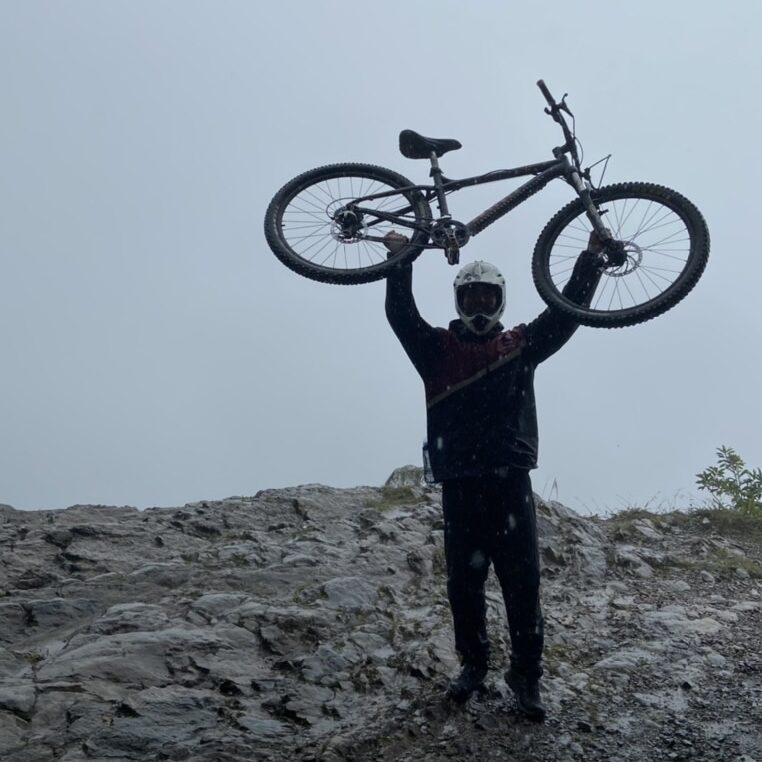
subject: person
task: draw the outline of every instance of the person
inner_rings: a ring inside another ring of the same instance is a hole
[[[579,327],[573,319],[550,307],[528,324],[505,330],[500,321],[506,305],[505,280],[494,265],[476,260],[462,268],[454,280],[455,306],[458,316],[447,328],[433,328],[420,316],[412,292],[412,264],[397,266],[387,278],[385,309],[388,321],[423,381],[427,408],[427,448],[433,480],[442,484],[447,591],[453,619],[455,646],[463,668],[449,686],[448,697],[462,704],[482,685],[488,671],[489,645],[486,629],[485,583],[491,562],[502,590],[511,644],[510,667],[504,678],[516,697],[519,712],[538,722],[546,717],[539,686],[542,673],[543,623],[540,601],[540,571],[535,509],[529,471],[537,466],[538,435],[533,382],[535,367],[559,350]],[[602,244],[593,232],[586,250],[579,255],[563,293],[577,303],[588,305],[600,277]],[[384,239],[390,255],[407,243],[406,237],[392,231]]]

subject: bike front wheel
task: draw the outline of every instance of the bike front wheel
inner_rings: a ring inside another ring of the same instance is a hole
[[[582,306],[564,296],[562,291],[571,274],[578,254],[586,248],[592,227],[581,200],[575,200],[563,208],[549,221],[539,237],[533,253],[532,272],[537,290],[546,302],[585,325],[613,328],[636,324],[653,318],[672,308],[692,290],[706,267],[709,251],[709,233],[702,214],[688,199],[671,189],[650,183],[632,182],[607,186],[593,191],[592,197],[613,237],[624,244],[626,259],[620,266],[605,267],[589,306]]]
[[[431,210],[422,192],[400,174],[374,165],[347,163],[326,166],[305,172],[289,182],[274,196],[265,214],[265,237],[272,251],[288,267],[301,275],[318,281],[339,284],[357,284],[384,278],[393,267],[411,261],[420,254],[429,237]],[[409,243],[391,254],[381,239],[392,230],[409,238]]]

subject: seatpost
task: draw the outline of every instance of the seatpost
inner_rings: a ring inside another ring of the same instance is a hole
[[[432,151],[430,155],[431,168],[430,175],[433,179],[437,197],[437,201],[440,213],[440,218],[450,218],[450,216],[444,191],[442,185],[442,172],[438,162],[436,152]]]

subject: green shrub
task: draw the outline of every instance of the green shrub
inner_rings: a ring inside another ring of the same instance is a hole
[[[762,518],[762,469],[749,470],[741,457],[730,447],[721,446],[717,450],[717,465],[708,467],[696,476],[699,488],[710,493],[712,508],[731,510],[749,516]]]

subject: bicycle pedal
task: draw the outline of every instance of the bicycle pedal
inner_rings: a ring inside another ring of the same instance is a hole
[[[448,264],[454,265],[459,263],[459,257],[460,247],[454,245],[446,248],[445,250]]]

